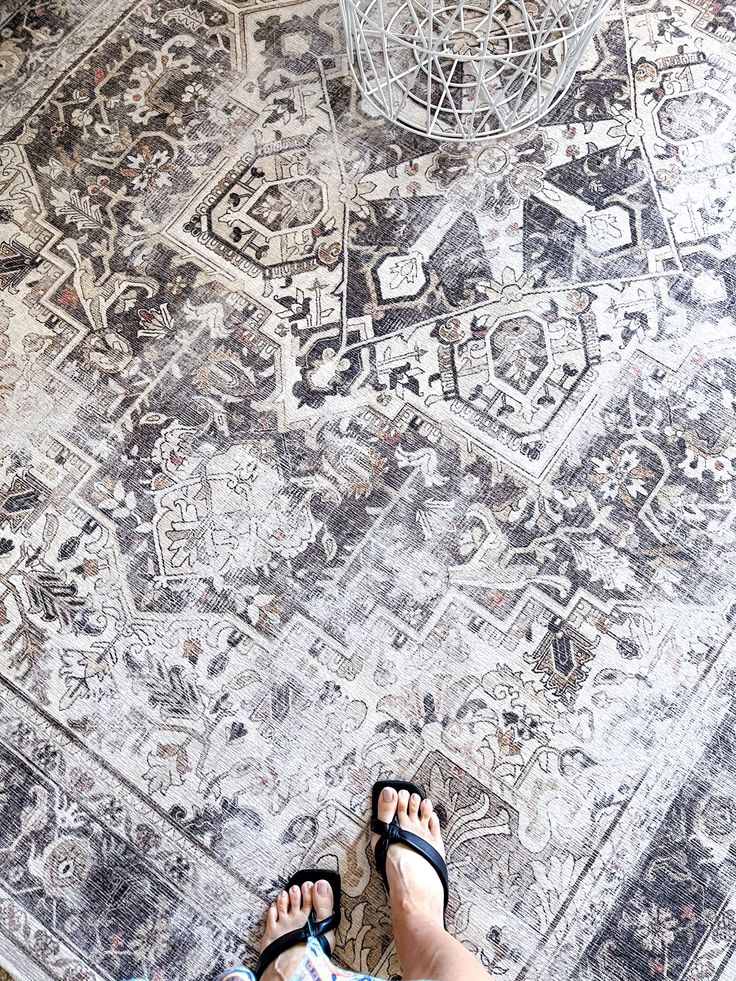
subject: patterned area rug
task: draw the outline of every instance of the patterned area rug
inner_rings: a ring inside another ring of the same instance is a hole
[[[264,906],[285,870],[324,861],[343,870],[345,897],[341,960],[385,976],[397,972],[383,894],[367,855],[365,825],[371,781],[395,773],[426,783],[445,821],[452,886],[450,926],[504,981],[725,980],[736,941],[736,680],[732,634],[736,620],[736,345],[735,304],[736,8],[729,0],[615,2],[568,94],[545,124],[498,142],[467,148],[415,138],[366,114],[348,77],[336,3],[233,0],[10,0],[0,12],[0,917],[1,960],[22,979],[197,981],[253,956]]]

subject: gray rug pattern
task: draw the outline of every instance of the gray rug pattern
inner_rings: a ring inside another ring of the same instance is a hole
[[[504,981],[727,981],[736,965],[735,575],[736,10],[729,2],[614,2],[569,92],[544,124],[497,142],[462,148],[419,139],[379,120],[362,107],[345,64],[338,8],[331,2],[49,0],[35,6],[15,1],[0,14],[0,962],[21,979],[199,981],[253,957],[265,904],[286,872],[320,862],[341,868],[345,888],[340,961],[386,977],[397,972],[383,893],[367,852],[366,820],[371,782],[394,773],[425,784],[443,818],[452,887],[449,926]]]

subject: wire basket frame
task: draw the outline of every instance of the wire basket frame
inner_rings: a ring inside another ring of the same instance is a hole
[[[610,0],[446,0],[340,0],[351,70],[364,99],[382,115],[411,131],[442,140],[476,140],[515,132],[543,117],[564,95]]]

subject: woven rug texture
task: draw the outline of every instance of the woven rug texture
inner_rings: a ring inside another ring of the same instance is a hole
[[[543,123],[497,141],[465,146],[415,137],[371,114],[350,79],[338,6],[333,0],[37,0],[6,0],[0,11],[0,962],[19,981],[211,981],[228,965],[253,963],[266,904],[291,870],[324,862],[344,875],[339,962],[385,977],[398,975],[385,897],[366,844],[372,781],[394,775],[424,784],[443,820],[451,882],[450,927],[502,981],[726,981],[736,974],[736,322],[736,8],[731,0],[614,1],[565,97]]]

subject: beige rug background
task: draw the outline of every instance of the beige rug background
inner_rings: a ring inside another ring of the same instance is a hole
[[[735,414],[733,161],[736,66],[731,8],[689,3],[614,3],[570,92],[545,124],[491,145],[463,148],[416,139],[369,116],[349,79],[335,4],[157,0],[132,4],[55,0],[2,7],[0,35],[0,933],[21,978],[212,980],[225,965],[252,961],[265,904],[290,869],[323,861],[343,871],[345,898],[340,958],[384,977],[396,970],[383,894],[368,856],[365,830],[371,782],[392,773],[423,782],[443,814],[452,883],[450,925],[499,978],[725,980],[736,937],[733,671]]]

